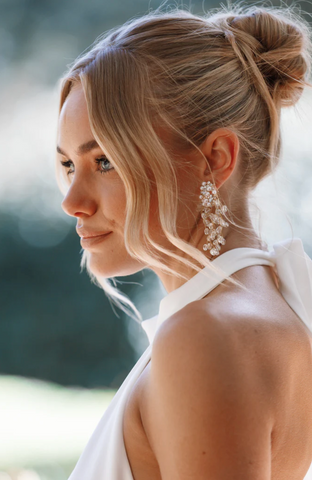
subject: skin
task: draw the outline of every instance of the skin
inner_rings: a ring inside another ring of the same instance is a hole
[[[250,288],[249,293],[227,282],[218,286],[206,297],[183,308],[160,326],[154,339],[150,362],[144,368],[129,397],[124,414],[123,435],[130,465],[136,480],[182,480],[214,478],[248,480],[269,480],[302,479],[308,469],[312,454],[312,442],[310,436],[312,429],[312,390],[305,387],[312,383],[311,358],[311,340],[306,329],[279,292],[272,267],[258,265],[239,270],[232,276]],[[104,153],[100,147],[78,156],[77,150],[80,145],[94,139],[89,122],[86,101],[81,87],[78,83],[72,90],[63,106],[59,119],[58,144],[63,153],[58,160],[69,163],[64,170],[69,173],[70,185],[62,204],[64,211],[77,219],[77,231],[112,232],[102,242],[86,247],[89,254],[89,268],[97,276],[109,277],[132,274],[146,267],[127,253],[123,240],[126,200],[123,183],[109,161],[96,162]],[[202,154],[175,152],[192,167],[178,171],[178,181],[183,193],[178,210],[177,228],[179,236],[201,250],[206,240],[202,221],[195,215],[201,182],[214,179],[222,199],[229,208],[235,204],[235,215],[242,227],[249,228],[248,234],[231,226],[222,230],[227,242],[220,252],[242,247],[261,248],[261,243],[253,229],[247,206],[247,196],[240,187],[240,159],[238,138],[230,129],[221,128],[211,133],[201,145]],[[153,213],[148,222],[154,239],[164,247],[171,249]],[[172,292],[185,281],[154,269],[167,291]],[[171,266],[191,278],[196,272],[173,262]],[[157,209],[157,198],[153,194],[151,209]]]
[[[122,181],[108,160],[102,162],[98,165],[95,160],[106,154],[99,147],[79,156],[76,151],[80,145],[94,139],[90,126],[86,101],[81,84],[77,83],[72,89],[63,106],[59,119],[57,144],[65,155],[59,155],[59,161],[71,161],[70,167],[62,167],[69,174],[70,186],[62,203],[63,211],[77,219],[77,231],[85,229],[95,232],[113,232],[104,241],[95,245],[85,247],[89,253],[89,268],[97,276],[108,277],[129,275],[139,271],[146,266],[131,257],[126,251],[123,238],[126,202],[125,191]],[[239,143],[237,136],[230,129],[220,128],[208,136],[201,146],[205,159],[197,152],[185,155],[180,159],[192,163],[192,173],[182,168],[177,177],[183,192],[187,192],[180,204],[178,213],[177,228],[179,235],[200,250],[206,241],[202,219],[198,220],[194,214],[199,202],[200,186],[203,181],[212,181],[212,175],[222,198],[226,203],[233,188],[233,183],[238,183]],[[236,228],[234,232],[231,227],[223,228],[223,235],[226,239],[226,245],[222,247],[221,253],[231,249],[244,246],[259,248],[260,242],[256,234],[253,230],[247,207],[247,198],[240,198],[236,217],[240,219],[241,225],[251,229],[248,238]],[[150,215],[149,225],[153,238],[164,247],[175,250],[163,234],[156,215]],[[185,281],[153,268],[168,292],[177,288]],[[197,271],[172,261],[171,266],[191,278]],[[151,212],[157,208],[157,198],[152,196]],[[206,163],[209,162],[211,173]],[[206,252],[208,259],[210,254]]]

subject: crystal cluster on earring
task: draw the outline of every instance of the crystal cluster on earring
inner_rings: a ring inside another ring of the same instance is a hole
[[[220,254],[221,245],[225,245],[226,241],[222,235],[222,231],[223,227],[228,227],[229,225],[222,217],[228,210],[226,206],[221,204],[216,188],[210,181],[206,182],[203,182],[200,188],[201,192],[199,197],[202,203],[202,207],[203,207],[201,215],[205,226],[204,232],[207,237],[207,242],[203,246],[203,250],[205,251],[209,250],[212,256],[216,256]],[[212,207],[215,207],[215,213],[211,213]]]

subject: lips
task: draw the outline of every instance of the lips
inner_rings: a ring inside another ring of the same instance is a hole
[[[103,235],[107,235],[108,233],[112,233],[109,231],[94,231],[88,230],[82,227],[77,227],[76,229],[77,233],[80,237],[84,239],[102,236]]]
[[[81,241],[80,239],[81,246],[85,249],[87,249],[98,244],[102,242],[108,237],[109,237],[112,232],[108,232],[108,233],[101,234],[88,236],[81,236]]]

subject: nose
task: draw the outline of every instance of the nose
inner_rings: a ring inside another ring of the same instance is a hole
[[[97,203],[92,193],[92,189],[85,186],[81,184],[79,184],[74,180],[71,184],[68,191],[61,204],[62,208],[67,215],[75,217],[92,216],[96,212],[97,208]]]

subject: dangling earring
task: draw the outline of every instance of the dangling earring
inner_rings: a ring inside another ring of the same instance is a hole
[[[225,245],[226,241],[222,235],[222,231],[223,227],[227,227],[230,225],[220,216],[225,213],[226,213],[228,209],[225,205],[221,205],[221,202],[218,196],[217,190],[213,184],[209,181],[207,182],[203,182],[200,188],[201,192],[199,197],[203,207],[201,215],[205,226],[204,234],[207,235],[207,242],[203,246],[204,251],[210,250],[211,256],[216,256],[220,254],[221,245]],[[213,206],[215,207],[215,213],[210,213]]]

